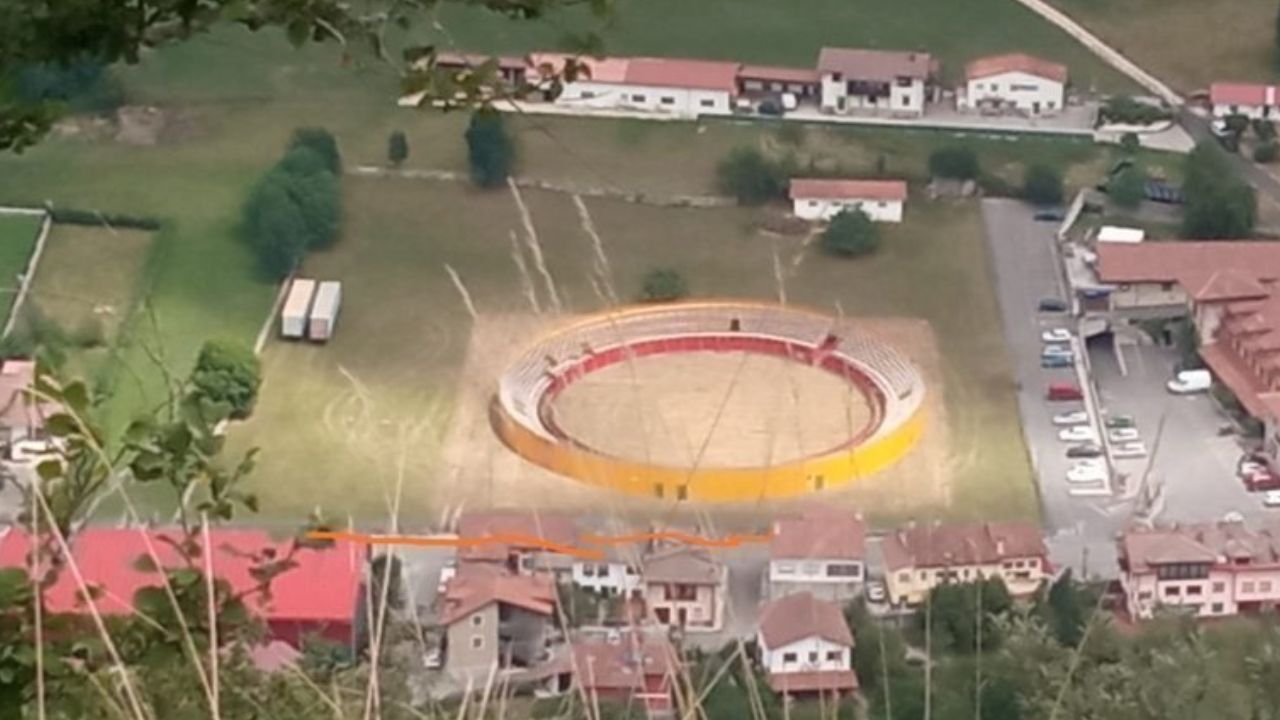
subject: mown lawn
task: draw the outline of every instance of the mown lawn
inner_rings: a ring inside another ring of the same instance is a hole
[[[21,282],[21,275],[25,270],[36,242],[42,219],[38,216],[16,215],[0,215],[0,325],[7,320]]]
[[[789,2],[764,0],[621,0],[600,33],[607,53],[714,58],[813,67],[822,45],[928,51],[941,60],[943,80],[953,84],[963,76],[963,65],[974,57],[999,52],[1030,51],[1069,65],[1076,86],[1111,91],[1132,89],[1132,84],[1063,33],[1012,0],[793,0]],[[428,39],[442,46],[489,52],[520,52],[564,46],[566,35],[600,28],[602,23],[584,11],[556,13],[544,22],[530,24],[505,20],[459,4],[445,4],[438,15],[446,33],[432,33]]]
[[[1270,82],[1274,80],[1277,68],[1277,51],[1275,45],[1277,5],[1270,0],[1049,0],[1055,5],[1152,73],[1178,90],[1188,92],[1206,88],[1215,80]]]

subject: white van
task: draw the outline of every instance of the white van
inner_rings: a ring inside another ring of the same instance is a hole
[[[1212,376],[1207,369],[1180,371],[1174,378],[1167,383],[1168,391],[1175,394],[1189,394],[1207,391],[1212,383]]]

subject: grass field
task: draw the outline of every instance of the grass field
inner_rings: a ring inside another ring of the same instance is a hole
[[[40,216],[14,215],[0,215],[0,279],[0,320],[0,324],[7,320],[15,298],[21,275],[25,270],[37,239],[41,221]]]
[[[311,258],[304,269],[309,276],[342,278],[346,303],[336,339],[326,347],[272,343],[266,352],[267,382],[253,419],[232,431],[232,446],[264,446],[254,487],[274,513],[295,514],[318,504],[365,520],[386,517],[385,502],[404,448],[406,518],[424,518],[436,510],[421,503],[428,484],[458,469],[464,482],[479,481],[483,468],[446,469],[434,465],[443,420],[449,411],[471,320],[444,271],[446,262],[458,272],[481,314],[527,311],[508,236],[520,223],[509,193],[482,193],[448,182],[349,179],[347,191],[348,232],[337,248]],[[837,261],[800,248],[797,240],[775,241],[789,271],[785,286],[790,300],[852,315],[924,317],[933,322],[945,360],[945,395],[954,452],[954,514],[1028,518],[1037,512],[1022,444],[976,207],[971,203],[932,203],[913,200],[905,225],[887,230],[883,251],[867,261]],[[674,267],[687,277],[695,295],[777,298],[773,242],[751,230],[757,211],[735,208],[703,210],[658,208],[611,201],[587,202],[605,245],[623,298],[635,297],[642,275],[655,264]],[[526,198],[540,235],[548,269],[568,310],[589,311],[601,306],[589,284],[592,250],[569,197],[553,193],[527,193]]]
[[[1012,0],[860,0],[794,0],[788,3],[771,0],[621,0],[600,34],[607,53],[714,58],[813,67],[822,45],[928,51],[941,60],[943,80],[953,83],[962,77],[964,64],[975,57],[998,52],[1030,51],[1069,65],[1075,86],[1109,91],[1131,89],[1132,84],[1063,33]],[[601,23],[585,12],[556,13],[545,22],[531,24],[508,21],[462,5],[442,6],[441,23],[448,35],[437,33],[427,38],[443,46],[490,52],[521,52],[562,46],[566,35],[599,28]]]
[[[1276,3],[1266,0],[1049,0],[1055,5],[1159,78],[1184,92],[1205,89],[1215,80],[1270,82],[1275,78],[1277,57],[1275,42]]]

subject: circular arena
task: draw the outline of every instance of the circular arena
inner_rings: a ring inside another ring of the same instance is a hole
[[[593,315],[552,332],[525,349],[500,377],[490,416],[497,435],[510,449],[538,466],[588,484],[642,497],[709,502],[737,502],[786,498],[839,487],[894,464],[914,446],[922,433],[925,386],[919,369],[895,348],[856,328],[856,322],[776,304],[724,301],[639,306]]]

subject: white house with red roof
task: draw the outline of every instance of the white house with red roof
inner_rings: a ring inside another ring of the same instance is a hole
[[[273,539],[266,532],[251,530],[212,529],[206,564],[204,548],[196,558],[184,558],[175,547],[182,537],[181,530],[87,528],[73,536],[71,551],[86,587],[94,588],[94,608],[105,617],[132,614],[135,593],[142,588],[160,587],[159,577],[139,558],[150,558],[153,551],[163,568],[176,569],[192,566],[226,582],[234,593],[243,593],[246,608],[266,624],[268,641],[278,639],[300,650],[305,637],[317,636],[350,646],[354,645],[358,602],[364,574],[365,552],[354,544],[341,544],[324,549],[302,549],[291,556],[296,566],[273,578],[267,593],[261,591],[259,581],[253,576],[254,557],[269,551],[279,560],[289,554],[291,543]],[[87,616],[90,612],[74,573],[62,572],[44,593],[46,612],[59,615]],[[30,536],[16,526],[0,533],[0,568],[25,568],[32,548]]]
[[[885,580],[890,600],[896,604],[916,605],[923,601],[933,587],[948,582],[967,582],[998,577],[1002,579],[1013,596],[1025,596],[1034,593],[1051,574],[1047,548],[1038,528],[1028,523],[984,523],[954,525],[932,524],[913,527],[886,535],[881,543],[885,564]]]
[[[806,220],[826,221],[847,210],[862,210],[872,221],[897,223],[902,221],[908,191],[906,182],[901,180],[870,180],[815,178],[795,178],[790,181],[789,196],[793,205],[793,215]]]
[[[810,593],[826,600],[847,601],[861,594],[865,575],[866,528],[862,521],[851,513],[819,510],[810,510],[797,517],[779,519],[774,523],[770,547],[770,560],[766,577],[766,596],[775,599],[798,593]]]
[[[578,58],[588,72],[566,84],[554,103],[565,107],[643,111],[683,118],[695,118],[701,115],[728,115],[733,112],[734,100],[738,93],[738,63],[702,60],[633,57],[629,58]],[[544,53],[532,56],[533,62],[554,69],[563,67],[564,56]]]
[[[1274,610],[1280,603],[1280,531],[1273,529],[1252,530],[1238,522],[1211,523],[1130,529],[1122,535],[1118,544],[1118,559],[1126,606],[1131,617],[1141,619],[1152,617],[1159,608],[1177,609],[1198,617],[1217,617]]]
[[[1213,115],[1219,118],[1235,115],[1241,115],[1254,119],[1263,119],[1277,116],[1280,112],[1280,87],[1267,84],[1227,82],[1216,82],[1211,84],[1209,92]]]
[[[678,686],[682,665],[679,652],[663,633],[634,628],[622,631],[612,630],[605,636],[584,637],[571,642],[573,684],[589,698],[643,706],[649,718],[665,718],[673,716],[675,709],[674,689]]]
[[[831,114],[854,114],[872,112],[885,115],[915,117],[923,115],[929,87],[938,65],[929,53],[823,47],[820,52],[817,67],[821,82],[820,97],[822,111]]]
[[[962,109],[996,112],[1014,111],[1035,116],[1056,114],[1064,108],[1068,71],[1066,66],[1024,53],[1008,53],[977,58],[965,67],[966,84],[963,92],[957,95],[958,106]]]
[[[821,600],[808,593],[798,593],[770,602],[762,607],[757,635],[758,659],[762,668],[768,675],[770,686],[777,692],[785,694],[840,694],[854,692],[859,684],[853,669],[854,638],[838,604]]]

